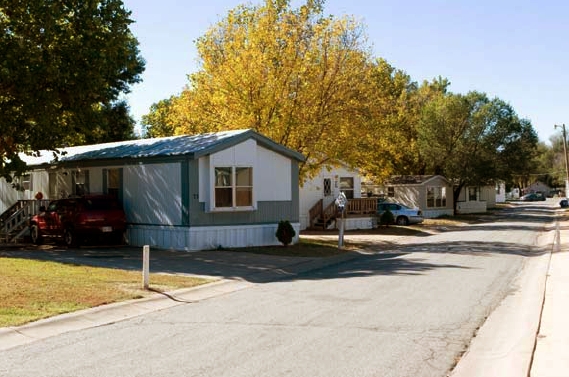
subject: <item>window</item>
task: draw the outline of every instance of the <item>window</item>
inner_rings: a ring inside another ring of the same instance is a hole
[[[332,194],[332,188],[331,179],[329,178],[324,178],[323,183],[323,195],[326,196],[331,196]]]
[[[251,167],[215,167],[215,174],[214,203],[215,208],[252,207],[253,203],[253,179]]]
[[[89,193],[89,171],[81,170],[73,171],[72,178],[73,194],[81,196]]]
[[[354,197],[354,181],[353,177],[341,177],[340,180],[340,191],[344,192],[344,195],[345,193],[347,199],[353,199]]]
[[[31,174],[26,174],[21,177],[21,179],[22,189],[25,191],[31,191],[32,189],[32,181]]]
[[[476,187],[469,187],[468,190],[468,200],[471,201],[477,201],[477,191],[478,191]]]
[[[446,187],[427,187],[427,208],[437,208],[446,207]]]
[[[109,169],[107,172],[107,194],[116,198],[120,197],[119,196],[120,182],[120,169]]]
[[[395,192],[394,187],[387,187],[387,196],[390,197],[395,197]]]

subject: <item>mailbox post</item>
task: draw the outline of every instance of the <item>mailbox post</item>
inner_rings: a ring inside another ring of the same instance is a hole
[[[343,246],[344,242],[343,243],[344,235],[344,217],[345,207],[347,203],[347,199],[344,193],[345,192],[340,192],[340,193],[335,202],[338,208],[341,213],[339,227],[339,232],[338,247],[340,250]]]

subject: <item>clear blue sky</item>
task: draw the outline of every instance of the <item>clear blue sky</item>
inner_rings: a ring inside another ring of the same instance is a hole
[[[530,119],[541,140],[548,141],[550,136],[561,131],[553,129],[555,124],[569,123],[569,2],[559,0],[543,1],[515,0],[437,0],[327,0],[324,13],[337,16],[352,15],[366,25],[369,42],[376,57],[383,57],[392,65],[407,72],[414,81],[430,80],[440,75],[449,79],[451,83],[450,91],[464,93],[473,90],[485,92],[491,97],[499,97],[512,105],[520,117]],[[146,70],[142,77],[143,82],[134,86],[127,98],[136,120],[148,112],[153,103],[179,93],[187,82],[187,75],[197,70],[197,56],[194,41],[235,6],[246,3],[259,4],[261,0],[255,1],[223,0],[124,0],[125,7],[130,10],[135,21],[131,29],[140,42],[141,53],[146,61]],[[305,1],[293,0],[292,5],[296,7]]]

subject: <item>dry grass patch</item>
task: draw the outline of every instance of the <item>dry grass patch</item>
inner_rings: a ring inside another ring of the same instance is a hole
[[[141,272],[66,264],[15,258],[0,258],[0,327],[14,326],[68,312],[125,300],[145,297],[153,293],[141,288]],[[213,281],[208,279],[160,274],[150,274],[151,289],[164,291],[200,285]]]

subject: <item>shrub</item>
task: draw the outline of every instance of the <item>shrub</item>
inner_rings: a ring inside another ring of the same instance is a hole
[[[278,223],[278,227],[275,235],[276,235],[277,238],[285,247],[292,242],[293,237],[297,234],[296,233],[293,227],[288,220],[283,220]]]
[[[388,209],[380,215],[380,225],[384,225],[388,228],[389,224],[393,224],[395,220],[394,217],[393,213],[389,210]]]

